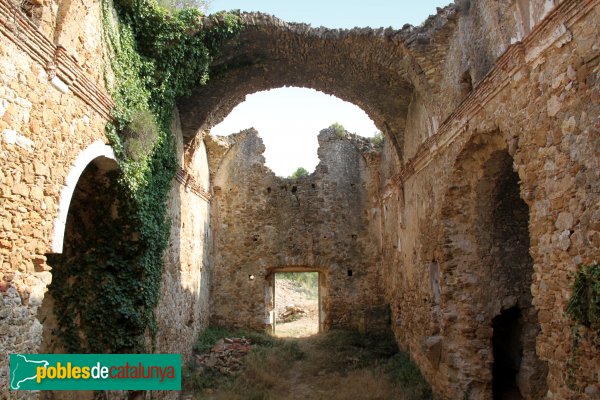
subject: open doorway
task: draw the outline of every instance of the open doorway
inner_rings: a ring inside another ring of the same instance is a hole
[[[319,332],[320,319],[320,307],[319,272],[281,272],[275,274],[274,301],[275,320],[274,329],[274,335],[281,337],[304,337],[311,336]]]
[[[517,378],[522,362],[522,346],[521,339],[522,335],[521,312],[516,306],[502,312],[501,314],[494,318],[492,322],[493,328],[493,339],[492,337],[494,358],[493,369],[493,396],[494,400],[515,400],[522,399],[517,383]]]

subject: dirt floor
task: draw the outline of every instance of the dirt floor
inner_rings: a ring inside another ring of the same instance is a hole
[[[364,336],[352,331],[332,331],[318,334],[318,289],[314,279],[305,281],[282,278],[276,279],[276,308],[277,322],[274,336],[250,331],[231,331],[221,328],[208,328],[198,339],[192,361],[184,370],[182,398],[186,400],[200,399],[205,400],[345,400],[377,399],[384,400],[422,400],[431,399],[431,391],[417,368],[406,354],[399,352],[392,333],[375,337]]]
[[[276,278],[275,299],[275,308],[277,319],[275,330],[276,337],[308,337],[317,334],[319,330],[319,318],[318,287],[309,288],[291,280]],[[292,314],[288,316],[291,321],[286,321],[285,314]]]
[[[399,352],[392,337],[364,337],[356,332],[342,331],[332,331],[307,338],[274,338],[267,335],[251,334],[243,339],[220,339],[206,352],[195,357],[201,362],[184,373],[184,399],[223,400],[340,400],[344,399],[417,400],[431,399],[431,390],[407,355]],[[208,367],[205,360],[215,358],[213,349],[234,367],[235,372],[222,366]],[[238,351],[240,345],[235,341],[246,341],[253,343],[250,352]],[[231,352],[223,349],[223,340],[232,346]]]

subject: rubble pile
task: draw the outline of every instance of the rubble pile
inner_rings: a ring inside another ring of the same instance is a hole
[[[218,341],[210,350],[203,354],[199,355],[195,355],[197,363],[203,371],[207,369],[211,369],[225,375],[233,375],[241,369],[242,363],[242,358],[252,350],[253,346],[250,340],[245,338],[225,338]]]
[[[293,305],[287,305],[284,311],[279,314],[277,320],[278,323],[283,323],[292,322],[297,320],[303,317],[307,312],[300,307]]]

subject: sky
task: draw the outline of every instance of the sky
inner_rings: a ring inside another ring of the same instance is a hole
[[[249,95],[244,102],[237,105],[223,122],[212,128],[211,134],[228,135],[252,127],[256,128],[265,143],[266,165],[279,176],[288,176],[300,166],[312,173],[318,163],[317,150],[317,133],[335,122],[341,123],[348,131],[364,136],[372,136],[378,130],[366,113],[356,106],[332,96],[311,89],[291,88],[281,88]],[[286,21],[309,23],[314,27],[323,26],[330,28],[377,27],[392,27],[399,30],[404,24],[420,25],[430,14],[436,14],[436,8],[449,4],[451,0],[309,0],[210,0],[208,14],[223,10],[258,11],[274,15]]]

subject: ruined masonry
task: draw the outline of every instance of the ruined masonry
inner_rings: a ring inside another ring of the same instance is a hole
[[[594,331],[584,327],[574,342],[572,334],[574,323],[565,312],[577,268],[600,261],[600,0],[456,0],[416,28],[335,30],[285,22],[263,14],[243,14],[243,33],[213,61],[211,80],[180,100],[171,133],[176,137],[179,169],[169,197],[170,239],[164,261],[154,351],[190,354],[195,337],[210,324],[273,330],[273,289],[275,272],[318,271],[320,292],[320,329],[351,328],[367,333],[391,328],[400,347],[409,352],[440,399],[493,399],[512,391],[525,399],[600,399],[600,353]],[[61,338],[52,335],[56,322],[53,299],[46,293],[53,283],[51,260],[77,253],[82,235],[102,229],[95,222],[106,204],[111,172],[120,168],[104,132],[113,103],[105,88],[100,2],[92,1],[33,0],[23,11],[10,0],[0,0],[0,398],[8,398],[8,354],[61,350]],[[319,165],[312,175],[295,180],[278,178],[264,164],[264,146],[257,132],[251,129],[226,137],[212,137],[209,131],[249,94],[286,85],[313,88],[361,106],[386,136],[382,147],[350,134],[325,128],[319,135]],[[33,394],[11,392],[11,398],[32,398]]]

